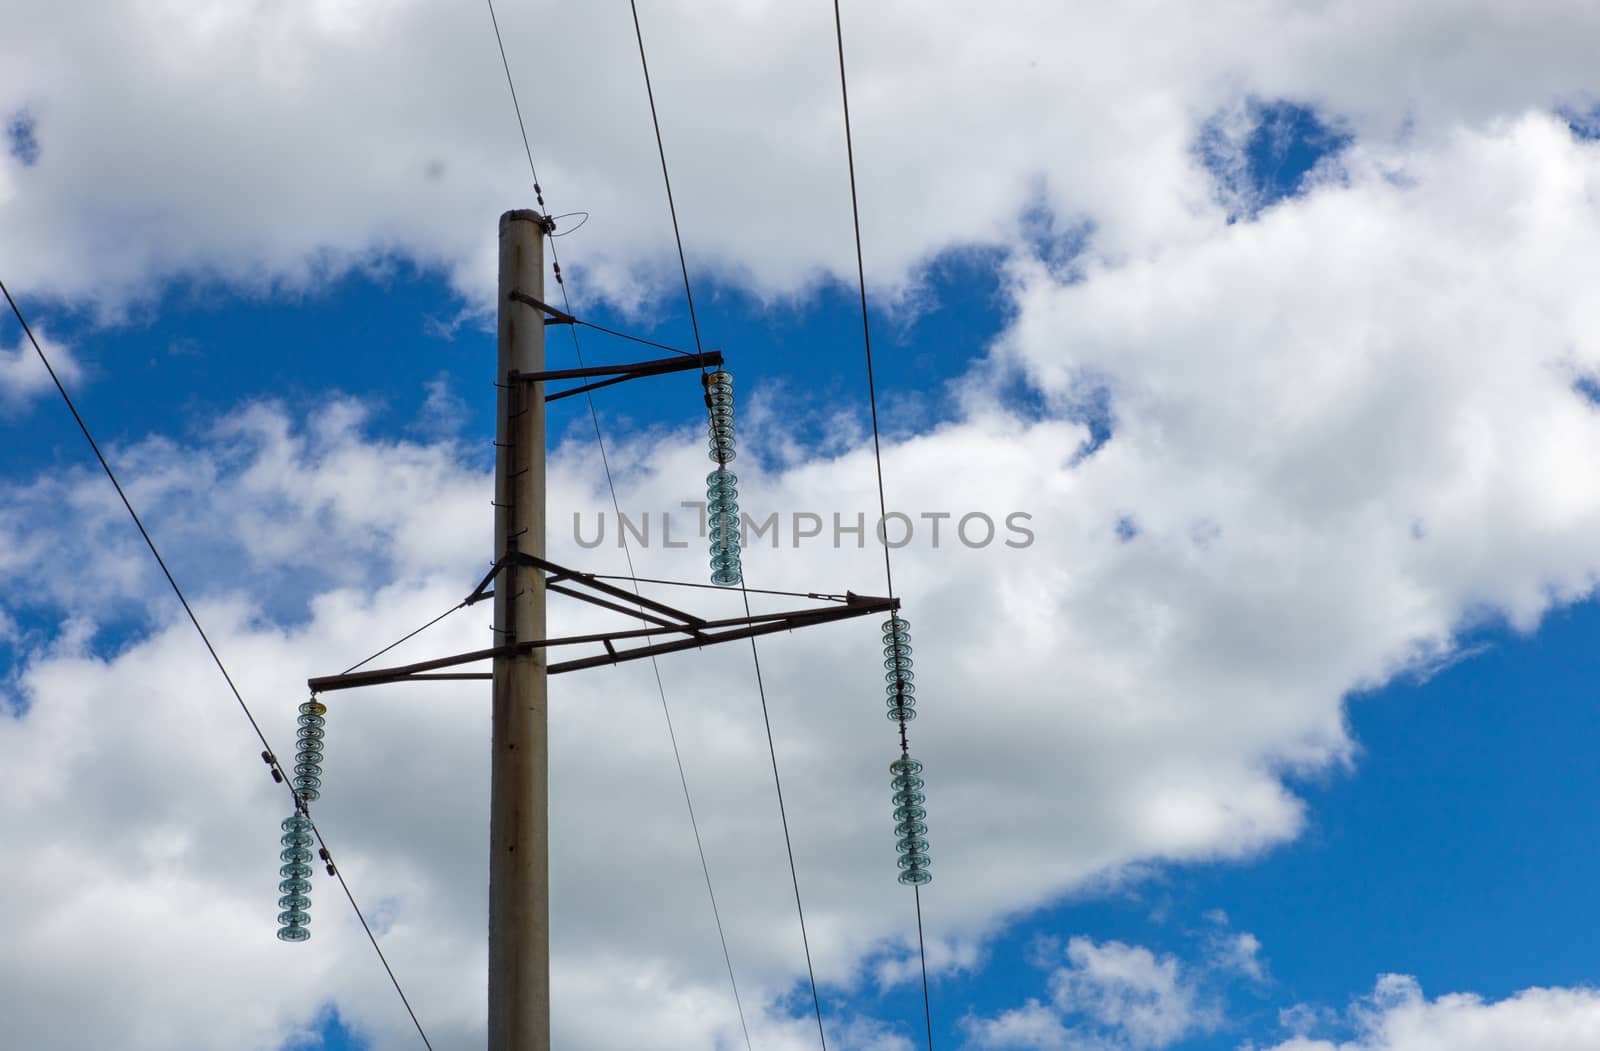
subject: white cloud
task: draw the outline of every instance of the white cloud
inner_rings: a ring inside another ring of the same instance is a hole
[[[441,374],[425,384],[427,393],[414,429],[423,436],[434,439],[455,437],[466,423],[469,413],[469,406],[451,387],[447,374]]]
[[[1199,1002],[1196,988],[1184,980],[1177,957],[1157,956],[1147,949],[1112,941],[1101,944],[1080,936],[1069,941],[1067,951],[1068,966],[1052,973],[1049,984],[1055,1006],[1066,1015],[1081,1015],[1098,1026],[1118,1034],[1127,1047],[1138,1049],[1166,1047],[1211,1024],[1211,1015]]]
[[[1073,937],[1066,946],[1064,967],[1059,952],[1049,964],[1049,1004],[1030,997],[1023,1005],[989,1018],[970,1016],[962,1023],[973,1046],[983,1049],[1021,1048],[1042,1050],[1069,1049],[1088,1051],[1139,1051],[1169,1047],[1190,1036],[1214,1029],[1221,1021],[1220,1007],[1214,998],[1202,991],[1202,983],[1217,966],[1209,961],[1187,967],[1172,955],[1159,956],[1145,948],[1111,940],[1100,944],[1086,937]]]
[[[1358,1034],[1350,1041],[1321,1040],[1302,1034],[1263,1051],[1505,1051],[1585,1051],[1600,1044],[1600,993],[1592,989],[1528,989],[1500,1001],[1487,1001],[1474,994],[1451,994],[1429,1001],[1413,977],[1386,974],[1378,980],[1373,995],[1351,1012]]]
[[[178,273],[251,287],[316,287],[327,275],[400,257],[441,270],[479,303],[492,283],[493,218],[506,207],[533,203],[487,13],[423,1],[248,6],[175,2],[132,5],[103,2],[18,10],[0,47],[0,114],[26,110],[36,120],[37,164],[0,163],[0,268],[25,290],[115,305]],[[1594,98],[1587,41],[1600,29],[1592,4],[1544,0],[1510,10],[1494,0],[1316,4],[1293,0],[1192,5],[1150,0],[1090,10],[1012,0],[987,5],[980,25],[960,5],[856,5],[845,12],[868,262],[879,290],[902,283],[915,266],[954,244],[1020,244],[1030,206],[1051,210],[1063,228],[1090,224],[1099,258],[1144,259],[1167,243],[1215,236],[1226,214],[1193,148],[1204,123],[1252,98],[1292,98],[1320,107],[1367,140],[1427,143],[1440,132],[1566,101],[1579,108]],[[848,200],[831,20],[827,5],[678,2],[642,11],[691,265],[770,294],[793,291],[818,277],[851,274]],[[583,289],[635,301],[640,273],[666,279],[673,257],[630,19],[613,5],[505,4],[500,16],[552,209],[591,211],[591,221],[563,245],[569,262],[590,267]]]
[[[1226,912],[1220,909],[1212,909],[1203,915],[1210,928],[1205,934],[1208,965],[1216,970],[1237,973],[1258,982],[1264,982],[1267,976],[1265,964],[1261,957],[1261,944],[1258,938],[1250,932],[1233,930]]]
[[[1264,980],[1266,976],[1265,968],[1260,958],[1261,942],[1250,932],[1230,933],[1217,937],[1213,945],[1213,963],[1220,968],[1232,970],[1258,981]]]
[[[983,946],[974,939],[945,939],[936,937],[926,944],[926,967],[930,978],[961,972],[974,973],[986,962]],[[905,982],[920,981],[923,971],[923,956],[912,946],[908,946],[903,954],[886,956],[878,960],[873,970],[873,976],[880,990],[886,990]]]
[[[991,1019],[967,1019],[964,1024],[970,1040],[981,1048],[1004,1049],[1025,1049],[1029,1051],[1051,1051],[1082,1046],[1065,1026],[1056,1011],[1037,1000],[1031,998],[1021,1007],[1008,1010]]]
[[[1088,381],[1109,386],[1118,434],[1083,475],[1117,480],[1084,495],[1098,505],[1127,508],[1147,540],[1183,542],[1201,522],[1216,533],[1203,558],[1219,572],[1226,619],[1253,632],[1272,592],[1305,596],[1294,614],[1321,625],[1317,662],[1348,683],[1383,681],[1400,663],[1423,661],[1470,609],[1504,609],[1514,625],[1530,628],[1550,603],[1588,594],[1597,564],[1590,538],[1600,494],[1570,481],[1600,439],[1600,415],[1571,389],[1574,377],[1600,364],[1600,321],[1582,293],[1580,276],[1595,267],[1600,147],[1577,141],[1553,120],[1532,116],[1487,134],[1463,133],[1436,153],[1354,153],[1345,185],[1329,185],[1217,240],[1123,268],[1090,267],[1082,283],[1064,287],[1031,267],[1018,270],[1019,325],[1007,336],[1002,359],[1018,363],[1060,404],[1070,403]],[[1369,663],[1347,659],[1379,634],[1412,642]],[[1346,622],[1328,601],[1355,615]]]
[[[49,374],[26,336],[19,331],[15,345],[10,347],[0,346],[0,411],[12,411],[25,400],[54,387]],[[58,376],[66,384],[81,378],[81,371],[76,359],[68,347],[52,341],[36,328],[35,333]],[[0,307],[9,312],[9,306]]]

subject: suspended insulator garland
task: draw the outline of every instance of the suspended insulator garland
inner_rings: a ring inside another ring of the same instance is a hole
[[[723,586],[737,586],[742,581],[740,540],[738,519],[739,509],[736,499],[736,475],[724,468],[720,468],[707,476],[707,495],[710,543],[711,583]]]
[[[282,822],[280,884],[278,939],[288,941],[304,941],[310,937],[308,916],[313,835],[307,805],[319,797],[326,707],[314,698],[300,705],[293,784],[297,800],[296,811]]]
[[[320,798],[320,781],[326,706],[313,698],[300,706],[293,784],[297,795],[303,802],[308,803]]]
[[[888,718],[901,727],[902,757],[891,764],[896,843],[899,856],[900,882],[913,885],[927,884],[930,880],[925,800],[920,790],[925,785],[919,775],[923,768],[920,762],[910,757],[906,742],[905,727],[915,716],[915,704],[909,622],[893,613],[882,625]]]
[[[727,465],[735,456],[734,420],[734,399],[731,372],[718,370],[704,376],[705,396],[709,414],[709,456],[719,466],[706,477],[709,527],[711,582],[723,586],[739,585],[742,581],[736,475],[727,469]]]
[[[912,653],[908,622],[893,613],[890,619],[882,623],[887,717],[891,722],[905,723],[915,718],[915,694]]]
[[[927,834],[925,798],[920,790],[924,784],[919,775],[923,768],[921,763],[906,754],[890,764],[897,842],[899,881],[905,884],[919,885],[928,883],[931,879]]]
[[[280,840],[283,847],[279,857],[284,863],[280,868],[280,906],[278,938],[287,941],[303,941],[310,937],[308,926],[310,918],[305,910],[310,906],[311,845],[313,841],[309,816],[298,810],[282,822],[283,835]]]
[[[733,377],[727,370],[720,369],[705,375],[704,382],[710,421],[709,455],[712,460],[723,465],[735,458]]]

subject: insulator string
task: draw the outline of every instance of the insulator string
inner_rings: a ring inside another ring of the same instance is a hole
[[[726,467],[735,456],[733,377],[729,371],[720,369],[702,376],[708,415],[708,456],[718,465],[707,477],[707,506],[710,552],[711,583],[721,586],[737,586],[742,580],[740,525],[736,475]]]
[[[292,782],[297,802],[295,811],[282,822],[280,884],[280,906],[278,938],[285,941],[299,942],[309,939],[310,882],[313,834],[309,814],[309,804],[320,797],[326,706],[313,697],[299,707],[294,776]]]

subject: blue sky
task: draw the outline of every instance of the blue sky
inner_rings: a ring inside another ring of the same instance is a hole
[[[1271,4],[1201,16],[1152,1],[1162,32],[1129,14],[1043,13],[1002,3],[979,33],[938,4],[912,25],[892,11],[847,12],[887,499],[910,515],[1027,512],[1039,540],[1023,550],[916,539],[894,558],[916,645],[935,879],[924,895],[935,1046],[983,1051],[1393,1051],[1588,1048],[1600,1041],[1593,940],[1594,654],[1600,557],[1600,416],[1583,392],[1600,374],[1600,321],[1585,293],[1600,265],[1600,152],[1580,121],[1600,92],[1580,47],[1594,15],[1574,3],[1508,22],[1488,4],[1305,15]],[[183,6],[119,15],[87,37],[43,13],[0,48],[0,267],[281,753],[307,676],[336,671],[460,599],[488,561],[494,216],[532,201],[489,27],[418,1],[366,41],[357,3],[224,15]],[[402,1048],[420,1041],[332,884],[316,881],[311,942],[287,947],[271,937],[279,809],[252,738],[9,317],[0,319],[0,754],[17,786],[0,822],[27,849],[0,865],[0,888],[28,903],[0,1007],[31,1048],[75,1047],[119,1032],[131,1047]],[[781,545],[746,551],[752,586],[880,592],[877,551],[790,539],[792,513],[876,512],[864,369],[827,14],[758,5],[736,21],[685,8],[644,11],[702,334],[737,376],[744,508],[780,514]],[[556,1042],[569,1047],[743,1047],[652,677],[641,667],[557,680],[552,781]],[[436,1048],[481,1045],[485,704],[471,686],[341,697],[330,715],[329,788],[317,814]],[[829,1047],[900,1051],[925,1043],[910,891],[895,884],[886,769],[895,735],[877,709],[876,629],[857,622],[762,642]],[[502,18],[551,210],[595,213],[558,243],[579,317],[678,346],[692,346],[630,31],[617,12],[508,4]],[[748,654],[718,651],[660,665],[756,1048],[817,1046]],[[660,515],[697,496],[707,469],[693,378],[669,377],[602,391],[596,398],[623,509]],[[621,573],[616,544],[580,551],[569,518],[610,512],[586,404],[572,398],[550,412],[552,556]],[[482,646],[488,622],[474,609],[400,651],[409,659]],[[699,543],[633,551],[642,575],[702,579]],[[657,353],[580,329],[589,363]],[[534,31],[571,42],[548,69],[534,62]],[[566,330],[550,328],[550,366],[576,363]],[[115,49],[116,32],[166,47],[143,58]],[[351,70],[386,89],[351,94]]]

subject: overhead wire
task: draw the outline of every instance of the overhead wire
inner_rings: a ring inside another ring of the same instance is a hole
[[[339,673],[344,676],[353,672],[408,641],[442,621],[454,613],[470,605],[470,600],[463,600],[416,629]]]
[[[508,61],[500,29],[492,0],[487,0],[488,7],[499,51],[506,77],[528,163],[532,174],[536,199],[542,209],[545,204],[530,145]]]
[[[661,130],[638,13],[636,0],[629,0],[651,115],[652,122],[674,235],[690,320],[697,352],[703,351],[678,217],[664,150],[664,141]]]
[[[827,1046],[819,995],[806,927],[793,847],[783,796],[768,703],[762,677],[756,640],[752,636],[750,643],[784,837],[820,1042],[824,1051]],[[667,196],[686,299],[697,351],[702,351],[702,347],[679,221],[673,196],[661,128],[652,85],[636,0],[629,0],[665,190]],[[748,590],[741,570],[739,582],[747,617],[751,615]]]
[[[833,7],[848,167],[860,304],[869,396],[877,487],[880,506],[880,522],[887,522],[887,513],[869,319],[862,244],[859,200],[854,159],[840,0],[833,0]],[[926,1034],[929,1051],[934,1051],[924,930],[919,886],[914,884],[919,954],[921,968]],[[890,548],[885,537],[884,552],[886,583],[890,598],[894,597]],[[902,716],[899,726],[903,757],[908,755],[906,720]]]
[[[590,219],[590,213],[586,211],[576,211],[548,217],[552,223],[575,216],[582,216],[577,224],[559,233],[552,232],[551,237],[557,237],[566,236],[577,231]]]
[[[0,288],[17,320],[94,454],[209,654],[265,751],[276,780],[285,785],[294,799],[297,811],[309,817],[275,757],[275,753],[239,689],[105,456],[8,288],[0,280]],[[431,1042],[341,872],[330,861],[330,866],[425,1046],[432,1050]],[[320,830],[312,822],[311,827],[321,849],[331,858],[331,853]]]
[[[658,663],[652,654],[650,659],[677,769],[727,972],[747,1050],[752,1047],[749,1031],[702,839]],[[527,156],[537,200],[541,207],[545,205],[525,126],[516,97],[514,83],[496,19],[495,32]],[[615,511],[620,520],[620,505],[592,392],[585,394],[608,488]],[[682,354],[686,352],[661,344],[631,336],[591,323],[579,322],[569,327],[575,354],[580,368],[586,367],[576,327],[581,324],[609,334]],[[562,297],[563,309],[571,316],[571,306],[565,281],[561,271],[555,240],[552,235],[549,239],[554,274]],[[624,534],[623,548],[636,597],[640,594],[630,547]],[[494,16],[493,0],[486,0],[493,20]],[[700,350],[698,330],[695,326],[696,350]]]
[[[574,318],[574,323],[609,335],[646,346],[669,351],[682,356],[692,356],[691,352],[675,347],[619,331],[582,319]],[[556,255],[552,245],[552,258]],[[564,282],[562,286],[564,292]]]
[[[621,575],[589,574],[597,579],[631,580],[640,583],[647,583],[668,586],[684,587],[726,592],[727,588],[721,585],[643,577],[626,577]],[[748,593],[812,599],[825,601],[844,602],[849,600],[849,596],[812,592],[800,592],[772,589],[748,588]]]

